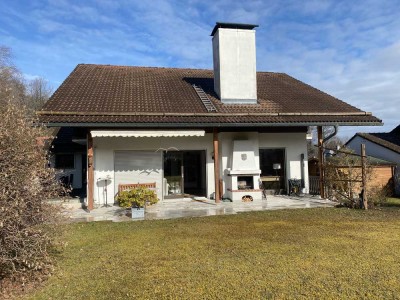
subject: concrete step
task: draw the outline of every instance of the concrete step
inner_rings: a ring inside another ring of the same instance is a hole
[[[66,209],[78,209],[83,207],[83,199],[79,198],[67,198],[65,199],[51,199],[46,202],[59,205]]]

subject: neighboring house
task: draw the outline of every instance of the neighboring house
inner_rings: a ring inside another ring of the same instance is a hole
[[[390,132],[384,133],[358,133],[353,136],[345,145],[349,148],[355,150],[356,153],[360,153],[360,145],[365,143],[366,147],[366,154],[372,156],[385,160],[393,162],[397,164],[394,176],[395,188],[396,195],[400,195],[400,124]]]
[[[288,178],[303,179],[303,192],[308,193],[307,147],[306,138],[308,126],[361,125],[381,125],[381,121],[373,116],[283,73],[256,72],[255,25],[218,23],[212,31],[214,70],[98,65],[81,64],[76,67],[39,113],[41,121],[51,126],[74,132],[79,136],[86,134],[87,159],[88,207],[113,202],[120,184],[135,183],[155,183],[158,196],[162,200],[187,194],[214,198],[218,201],[225,197],[238,202],[246,195],[261,199],[260,179],[266,183],[274,182],[280,190],[287,190]]]
[[[389,194],[394,192],[394,175],[396,167],[396,163],[388,161],[371,156],[367,156],[367,164],[370,168],[369,169],[370,174],[367,181],[368,189],[374,190],[375,189],[381,189],[383,186]],[[320,191],[319,180],[320,171],[319,166],[319,158],[313,157],[308,159],[308,165],[310,186],[309,190],[310,194],[319,194]],[[355,163],[355,165],[361,166],[361,158],[352,156]],[[361,183],[357,183],[355,186],[356,190],[356,193],[360,193],[361,189]],[[331,160],[335,161],[335,156],[331,157],[327,157],[326,162],[332,162]],[[356,169],[352,172],[357,172],[361,178],[361,169]],[[346,168],[339,168],[337,169],[343,172],[346,172]]]

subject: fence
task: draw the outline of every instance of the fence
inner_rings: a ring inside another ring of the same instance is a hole
[[[320,180],[319,176],[309,176],[309,193],[312,195],[319,195],[320,193]]]
[[[367,180],[367,164],[364,143],[361,146],[361,155],[341,150],[328,149],[321,147],[320,151],[330,150],[328,151],[334,155],[327,163],[323,158],[321,172],[321,176],[310,178],[310,193],[315,194],[321,193],[321,197],[333,199],[347,201],[353,206],[359,205],[366,209],[368,208],[367,199],[368,199]],[[362,195],[362,202],[359,202],[359,195]],[[322,182],[322,190],[320,186]]]

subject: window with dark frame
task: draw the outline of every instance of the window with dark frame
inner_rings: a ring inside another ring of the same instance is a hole
[[[74,154],[56,154],[55,159],[55,168],[58,169],[73,169],[75,168],[74,159]]]
[[[270,181],[266,180],[266,182],[264,182],[264,186],[268,189],[275,189],[277,188],[276,184],[278,184],[280,189],[285,189],[285,149],[279,148],[277,149],[259,149],[260,166],[261,172],[261,177],[271,177]],[[273,178],[277,178],[277,182],[275,184]]]

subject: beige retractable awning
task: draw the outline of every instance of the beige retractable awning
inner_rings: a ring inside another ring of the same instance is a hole
[[[175,137],[196,136],[198,137],[206,135],[204,130],[91,130],[92,137],[151,137]]]

